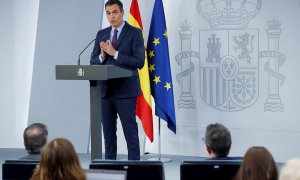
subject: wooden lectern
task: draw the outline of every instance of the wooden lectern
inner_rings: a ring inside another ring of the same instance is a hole
[[[97,87],[97,80],[107,80],[115,78],[129,77],[132,76],[132,71],[111,65],[56,65],[56,80],[90,80],[90,117],[91,139],[91,160],[98,159],[102,159],[102,128],[101,124],[102,120],[101,97],[101,87]]]

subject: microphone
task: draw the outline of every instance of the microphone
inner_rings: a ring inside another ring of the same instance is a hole
[[[96,40],[100,37],[98,37],[96,38],[89,42],[89,43],[80,53],[78,57],[78,61],[77,65],[80,65],[80,57],[81,55],[90,45],[91,44]],[[107,36],[109,35],[107,34],[105,34],[102,38],[101,36],[100,42],[102,40]]]

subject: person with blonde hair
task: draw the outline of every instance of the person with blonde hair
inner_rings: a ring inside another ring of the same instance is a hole
[[[264,147],[255,146],[249,148],[244,156],[243,160],[238,171],[236,175],[235,180],[277,180],[278,176],[278,171],[274,160],[273,157],[269,151]]]
[[[81,167],[78,157],[72,144],[70,141],[64,138],[56,138],[45,145],[42,151],[41,156],[40,166],[35,170],[31,180],[85,180],[86,178],[85,173]]]
[[[280,172],[279,179],[280,180],[299,180],[300,178],[300,159],[294,158],[292,159],[290,159],[283,167]]]

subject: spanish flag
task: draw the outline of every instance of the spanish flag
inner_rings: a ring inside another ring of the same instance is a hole
[[[150,82],[149,77],[148,65],[148,61],[147,56],[145,50],[145,63],[143,68],[138,71],[141,85],[142,93],[142,95],[137,98],[137,101],[136,114],[142,122],[143,128],[147,136],[152,143],[153,141],[153,119],[152,115],[151,98]],[[130,8],[130,12],[128,20],[128,23],[135,27],[140,28],[143,32],[143,28],[139,9],[138,1],[136,0],[132,0],[132,2]]]

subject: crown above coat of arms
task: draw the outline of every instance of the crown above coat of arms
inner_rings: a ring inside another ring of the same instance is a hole
[[[231,28],[246,28],[248,25],[251,19],[253,19],[256,15],[261,9],[262,5],[262,0],[198,0],[197,5],[197,10],[200,15],[209,23],[212,28],[230,27]]]

